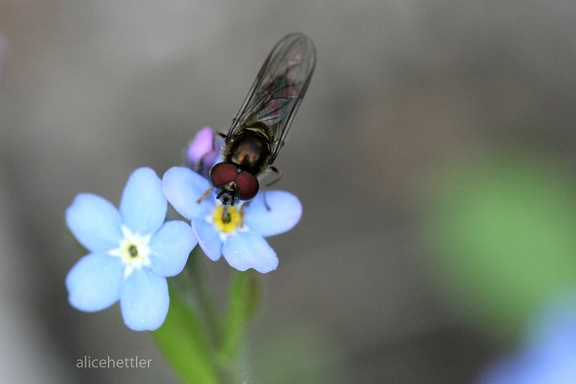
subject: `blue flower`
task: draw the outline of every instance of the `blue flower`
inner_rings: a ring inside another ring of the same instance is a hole
[[[67,274],[66,283],[71,305],[81,311],[94,312],[107,308],[119,300],[123,317],[127,326],[136,331],[157,329],[164,322],[169,306],[168,288],[166,278],[180,273],[184,267],[190,252],[197,243],[191,227],[182,221],[164,222],[167,210],[167,201],[162,191],[161,179],[150,168],[139,168],[131,175],[124,190],[119,210],[106,200],[93,194],[79,194],[66,212],[66,220],[69,228],[76,238],[90,253],[79,260]]]
[[[211,187],[209,181],[186,167],[173,167],[166,172],[163,179],[164,192],[169,201],[182,216],[190,220],[200,246],[210,259],[216,261],[223,255],[231,266],[241,271],[252,268],[262,273],[266,273],[276,269],[278,264],[277,255],[264,238],[285,232],[293,228],[299,222],[302,212],[302,207],[297,197],[285,191],[266,191],[266,200],[269,210],[265,204],[263,194],[259,193],[246,207],[230,206],[228,212],[228,220],[222,220],[223,205],[215,198],[214,191],[206,198],[198,202],[199,198]]]
[[[567,296],[563,295],[557,298],[543,309],[533,321],[528,331],[527,338],[523,347],[516,355],[492,364],[479,380],[479,384],[530,384],[555,383],[576,384],[576,296],[572,294]]]

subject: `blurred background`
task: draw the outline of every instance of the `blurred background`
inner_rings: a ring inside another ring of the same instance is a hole
[[[571,294],[576,275],[576,7],[572,1],[367,0],[355,2],[252,0],[242,2],[201,0],[77,1],[0,0],[0,373],[6,383],[178,383],[147,334],[134,332],[124,327],[118,306],[89,315],[69,306],[63,278],[81,255],[65,225],[64,212],[78,193],[93,192],[117,204],[128,176],[139,166],[150,166],[161,176],[169,167],[180,164],[186,144],[203,125],[226,132],[266,56],[281,37],[296,30],[307,33],[316,43],[318,60],[313,80],[275,165],[285,173],[277,188],[295,193],[305,206],[302,220],[292,232],[268,239],[280,257],[279,269],[265,276],[265,306],[249,337],[255,383],[474,383],[493,362],[520,349],[530,320],[558,292]],[[78,369],[75,362],[85,356],[121,358],[136,356],[153,360],[150,369]],[[229,267],[224,260],[208,264],[215,290],[224,292]]]

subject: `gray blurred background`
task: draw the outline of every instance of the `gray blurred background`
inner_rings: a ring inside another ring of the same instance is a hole
[[[93,1],[0,1],[0,253],[0,376],[13,383],[178,383],[147,334],[134,332],[124,327],[118,306],[91,315],[70,308],[63,279],[81,255],[65,225],[64,212],[78,192],[93,192],[118,204],[127,176],[139,166],[150,166],[161,176],[169,167],[180,164],[187,141],[204,125],[226,132],[266,55],[284,34],[302,30],[314,40],[318,53],[316,72],[276,165],[285,175],[277,188],[295,193],[305,206],[302,220],[293,231],[269,240],[281,259],[278,270],[265,276],[265,306],[251,333],[255,371],[289,371],[308,364],[311,371],[323,371],[326,383],[470,383],[501,347],[454,314],[459,310],[446,298],[417,231],[427,202],[423,192],[442,167],[466,153],[493,147],[545,148],[573,168],[576,137],[576,5],[571,1],[535,1],[373,0],[352,2],[264,0],[237,1],[187,0]],[[86,356],[153,358],[152,369],[76,369],[76,359]],[[215,289],[223,291],[229,268],[223,260],[208,265]],[[267,382],[284,382],[270,374]]]

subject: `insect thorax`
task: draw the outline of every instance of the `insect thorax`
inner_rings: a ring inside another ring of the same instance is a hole
[[[271,154],[271,137],[269,137],[265,124],[263,127],[258,126],[246,128],[237,133],[230,141],[225,156],[225,161],[237,164],[240,169],[245,170],[256,176],[266,169],[270,162]]]

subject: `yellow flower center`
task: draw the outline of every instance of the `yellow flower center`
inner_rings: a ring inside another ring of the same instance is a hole
[[[220,205],[215,208],[212,214],[212,222],[213,224],[219,232],[227,234],[236,230],[241,226],[241,221],[242,217],[241,212],[232,206],[228,206],[226,214],[224,211],[224,205]]]

